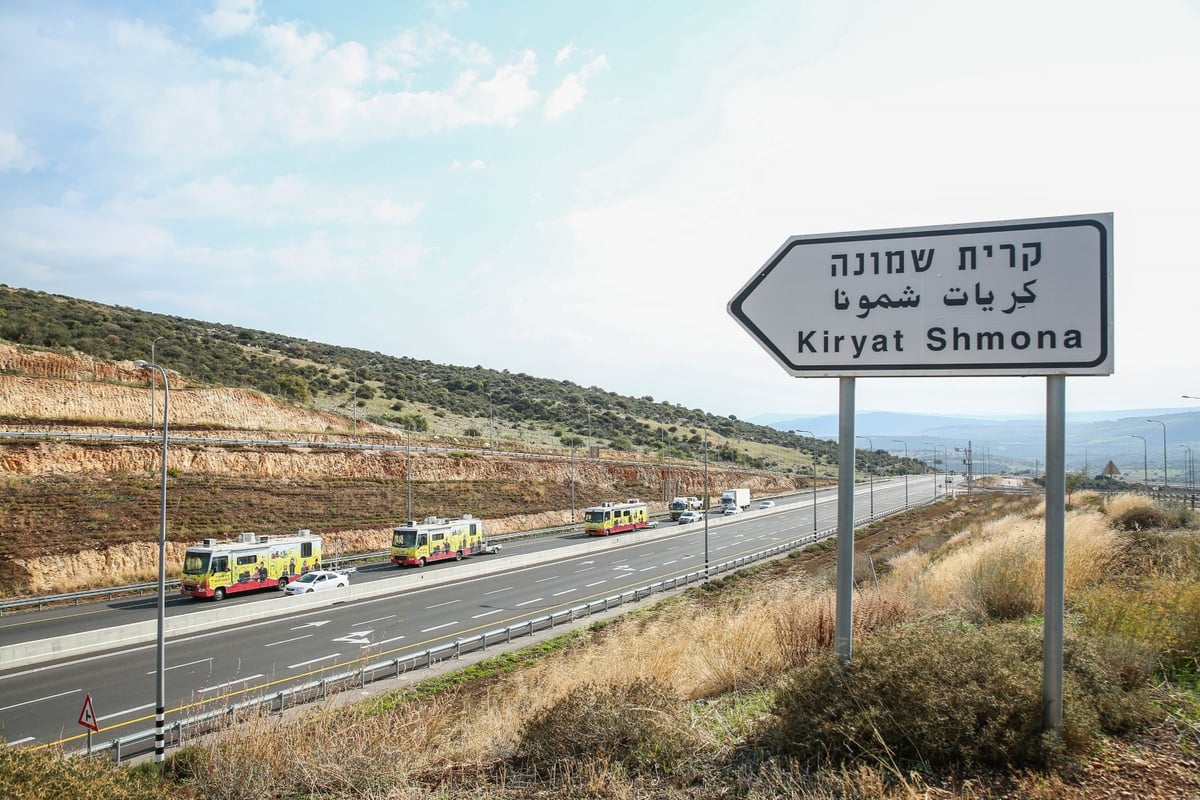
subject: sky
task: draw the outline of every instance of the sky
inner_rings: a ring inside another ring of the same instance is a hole
[[[1101,213],[1114,214],[1113,375],[1068,378],[1067,411],[1199,406],[1200,354],[1198,340],[1200,168],[1200,0],[1085,1],[829,0],[406,2],[7,0],[0,4],[0,282],[13,286],[429,361],[526,373],[738,417],[837,413],[838,379],[791,377],[729,314],[726,305],[790,236]],[[856,409],[997,416],[1044,413],[1047,382],[1041,377],[857,378]]]

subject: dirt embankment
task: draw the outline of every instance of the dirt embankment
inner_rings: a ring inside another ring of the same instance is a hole
[[[577,495],[577,520],[586,504],[637,495],[656,505],[670,492],[703,495],[705,478],[699,466],[667,465],[645,460],[487,456],[471,452],[410,450],[396,431],[357,421],[358,438],[398,449],[361,450],[320,447],[222,445],[188,440],[200,437],[332,443],[349,441],[352,421],[334,414],[292,406],[259,392],[190,385],[185,377],[170,373],[168,488],[172,524],[167,557],[168,571],[176,570],[186,546],[203,538],[228,536],[232,526],[276,535],[304,526],[322,534],[328,554],[385,550],[392,525],[402,521],[403,497],[412,486],[414,517],[473,511],[492,534],[570,523]],[[56,438],[0,438],[0,480],[7,496],[0,499],[0,595],[65,591],[151,579],[157,572],[157,501],[160,447],[156,441],[128,442]],[[27,433],[148,434],[151,414],[147,377],[128,362],[114,363],[19,348],[0,342],[0,428]],[[710,468],[711,489],[747,485],[755,496],[794,488],[788,478]],[[163,397],[160,387],[155,411],[161,416]]]

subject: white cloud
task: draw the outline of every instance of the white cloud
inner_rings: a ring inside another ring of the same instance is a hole
[[[464,169],[475,170],[481,170],[486,169],[486,165],[484,161],[477,159],[470,162],[463,162],[458,159],[452,161],[450,169],[455,171]]]
[[[408,225],[418,218],[424,209],[424,204],[418,202],[410,205],[403,205],[390,200],[382,200],[376,204],[370,217],[375,221]]]
[[[562,47],[556,52],[554,60],[555,66],[559,66],[570,58],[575,51],[575,46],[573,43],[569,43]]]
[[[295,22],[287,22],[263,27],[260,35],[267,50],[275,56],[278,61],[287,67],[294,67],[310,63],[327,50],[332,42],[332,36],[319,32],[302,33]]]
[[[576,73],[569,74],[565,76],[553,93],[546,100],[543,111],[545,119],[554,120],[571,111],[584,101],[587,91],[584,82],[608,67],[607,59],[601,55],[584,66]]]
[[[201,24],[213,37],[226,38],[244,34],[252,28],[258,19],[258,0],[215,0],[213,12],[201,16]]]
[[[41,160],[34,152],[11,131],[0,129],[0,173],[9,171],[27,173],[40,166]]]

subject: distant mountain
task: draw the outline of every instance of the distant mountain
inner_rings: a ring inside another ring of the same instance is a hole
[[[1165,425],[1167,474],[1173,482],[1186,480],[1196,456],[1200,456],[1200,409],[1153,408],[1067,413],[1066,438],[1067,470],[1074,471],[1086,467],[1089,474],[1097,474],[1111,459],[1129,480],[1161,480],[1164,459],[1163,426],[1146,420],[1157,419]],[[926,459],[944,447],[951,455],[952,466],[959,472],[968,446],[972,449],[976,472],[1016,471],[1029,470],[1045,463],[1045,418],[1038,417],[1003,418],[912,414],[872,411],[855,414],[855,433],[869,438],[875,449],[901,454],[906,444],[910,455]],[[798,416],[769,414],[751,420],[784,431],[809,430],[819,438],[832,439],[838,436],[838,415]]]

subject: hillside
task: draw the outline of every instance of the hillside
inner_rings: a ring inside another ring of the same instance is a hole
[[[661,508],[672,493],[704,494],[703,465],[692,460],[660,459],[638,452],[596,454],[507,438],[496,442],[503,454],[484,453],[481,439],[402,430],[284,400],[255,390],[204,385],[185,373],[171,372],[170,410],[168,570],[175,571],[188,544],[245,530],[276,535],[306,527],[327,538],[327,551],[339,554],[386,549],[392,527],[410,517],[471,513],[484,519],[491,533],[571,523],[587,505],[619,497],[638,496]],[[85,434],[90,438],[0,438],[0,585],[4,594],[41,593],[148,579],[156,569],[159,496],[160,440],[149,436],[149,393],[145,375],[129,363],[0,344],[0,418],[9,433]],[[711,490],[746,484],[756,494],[777,493],[805,485],[784,474],[713,463],[709,470]],[[270,440],[276,444],[216,443],[200,439]],[[145,437],[137,440],[104,440],[108,434]]]

